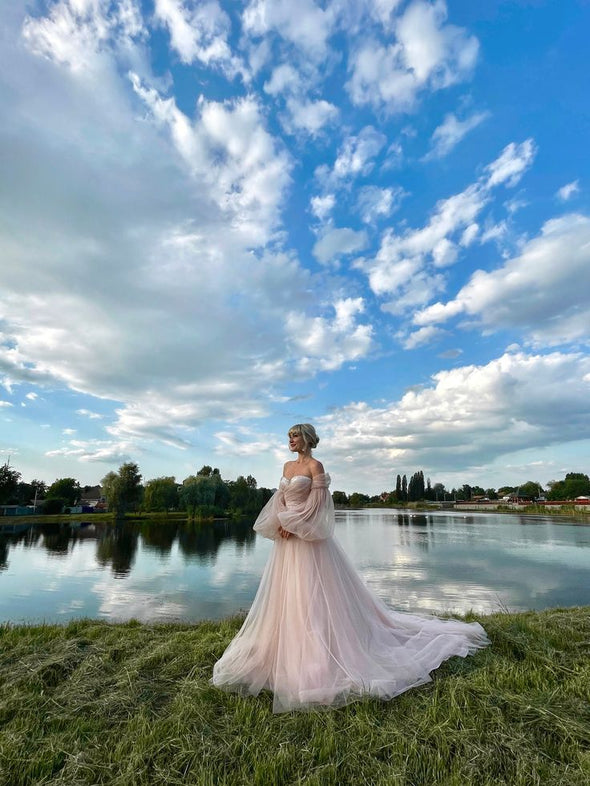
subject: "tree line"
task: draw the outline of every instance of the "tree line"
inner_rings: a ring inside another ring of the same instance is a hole
[[[185,511],[190,519],[200,519],[218,516],[233,516],[257,514],[272,495],[272,490],[258,486],[256,479],[251,474],[245,477],[241,475],[235,480],[222,480],[219,469],[206,465],[194,474],[179,482],[172,476],[153,478],[142,484],[142,475],[137,464],[133,462],[126,462],[120,466],[117,472],[109,471],[99,483],[109,511],[121,518],[128,512],[138,512],[163,513],[173,511]],[[36,479],[27,484],[21,480],[21,473],[6,463],[0,469],[0,504],[30,506],[38,499],[41,513],[48,514],[60,513],[79,504],[83,493],[92,490],[92,486],[81,486],[75,478],[58,478],[50,485]]]
[[[256,515],[272,495],[273,490],[259,487],[253,475],[240,476],[234,481],[222,479],[219,469],[205,464],[199,471],[179,482],[172,476],[163,476],[143,482],[137,463],[125,462],[118,470],[107,473],[100,484],[110,511],[121,517],[127,512],[163,513],[170,511],[185,511],[190,519],[229,515]],[[587,474],[572,471],[561,480],[548,482],[545,489],[536,481],[528,481],[517,486],[503,486],[497,489],[467,484],[449,489],[439,482],[434,483],[420,470],[410,476],[397,474],[394,489],[372,496],[359,492],[348,494],[342,491],[333,491],[334,503],[341,506],[360,507],[369,504],[392,505],[424,501],[441,502],[453,500],[462,501],[485,498],[495,501],[509,495],[525,499],[572,500],[579,496],[590,496],[590,480]],[[59,513],[80,503],[82,493],[94,488],[90,486],[82,487],[75,478],[57,478],[51,485],[35,479],[28,483],[21,481],[21,474],[7,462],[0,467],[0,503],[27,506],[40,501],[39,507],[42,513]]]
[[[382,492],[380,495],[370,496],[357,491],[349,495],[342,491],[333,492],[334,503],[343,506],[358,507],[368,504],[377,504],[392,505],[425,501],[437,502],[454,501],[467,501],[475,499],[499,500],[508,496],[532,501],[542,499],[551,501],[572,500],[580,496],[590,496],[590,479],[587,474],[572,472],[567,474],[563,480],[547,482],[545,490],[538,481],[528,481],[519,485],[485,489],[477,485],[464,484],[460,487],[447,489],[444,484],[439,482],[432,484],[430,478],[425,479],[423,471],[419,470],[410,476],[397,474],[394,489]]]

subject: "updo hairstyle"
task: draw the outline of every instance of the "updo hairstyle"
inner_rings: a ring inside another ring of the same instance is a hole
[[[320,440],[315,430],[314,426],[308,423],[296,424],[289,429],[289,433],[300,434],[303,438],[306,449],[312,449],[316,448]]]

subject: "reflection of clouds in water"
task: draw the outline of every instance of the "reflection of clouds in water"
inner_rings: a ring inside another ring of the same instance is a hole
[[[506,553],[519,559],[525,559],[528,561],[545,564],[550,563],[566,564],[571,568],[588,568],[590,563],[590,555],[588,550],[583,550],[576,546],[561,544],[547,543],[549,544],[538,544],[534,550],[514,549],[508,549]]]
[[[150,593],[144,590],[136,589],[126,586],[122,590],[120,584],[114,585],[107,582],[102,582],[94,585],[93,589],[101,598],[99,609],[99,615],[112,619],[127,620],[132,618],[143,622],[183,618],[185,615],[186,605],[175,601],[166,600],[160,593]]]
[[[271,544],[260,544],[263,548],[245,550],[241,544],[226,540],[220,547],[214,560],[190,560],[180,548],[172,548],[164,562],[154,562],[154,551],[138,549],[136,564],[132,572],[123,582],[112,576],[103,576],[91,589],[99,598],[98,614],[114,619],[128,619],[132,617],[140,620],[189,619],[219,618],[248,608],[255,594]],[[241,559],[236,558],[239,550]]]
[[[531,523],[518,516],[494,517],[485,514],[455,515],[428,514],[420,516],[368,510],[338,513],[336,537],[369,587],[391,607],[404,611],[428,613],[480,611],[492,613],[503,606],[512,610],[590,603],[590,527],[544,520]],[[216,619],[250,608],[273,543],[259,536],[249,538],[244,526],[234,532],[229,525],[210,532],[192,532],[182,545],[178,539],[163,549],[138,537],[129,573],[114,575],[110,551],[101,565],[97,559],[97,539],[75,540],[57,560],[49,557],[41,541],[37,547],[11,546],[9,568],[0,575],[0,619],[19,621],[58,620],[82,616],[163,621],[167,619]],[[150,538],[161,545],[160,533],[152,532]]]
[[[72,612],[80,612],[84,607],[86,603],[82,600],[71,600],[70,602],[61,606],[57,608],[56,613],[59,615],[69,614]]]
[[[590,530],[587,526],[581,538],[579,528],[572,524],[557,524],[551,521],[528,522],[519,516],[497,517],[491,520],[486,514],[429,515],[417,525],[411,516],[390,513],[373,518],[371,510],[352,514],[339,513],[338,538],[371,589],[390,605],[404,610],[449,611],[464,613],[470,610],[489,612],[505,607],[515,610],[590,603],[590,554],[587,548]]]
[[[497,596],[491,591],[490,587],[484,584],[460,582],[449,580],[440,580],[433,583],[430,577],[424,569],[419,568],[414,570],[397,570],[375,569],[362,572],[362,577],[370,588],[390,606],[406,611],[419,610],[427,611],[432,613],[446,611],[464,614],[471,610],[483,613],[497,610],[501,604]]]

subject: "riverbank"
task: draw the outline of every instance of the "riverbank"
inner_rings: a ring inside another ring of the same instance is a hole
[[[577,518],[586,523],[590,523],[590,510],[588,506],[564,505],[560,507],[553,507],[538,505],[511,507],[504,505],[462,504],[452,508],[418,503],[407,503],[396,508],[386,505],[370,504],[360,509],[382,509],[402,513],[432,513],[441,510],[447,511],[492,513],[502,515],[515,515],[535,517],[544,516],[567,519]],[[174,511],[169,513],[127,513],[124,519],[118,519],[108,513],[74,514],[30,515],[8,516],[0,517],[0,535],[4,526],[8,529],[15,525],[56,523],[63,524],[74,524],[82,521],[91,523],[104,522],[115,524],[123,522],[138,523],[147,521],[168,523],[172,522],[204,524],[214,521],[231,521],[231,517],[208,518],[190,520],[185,512]],[[337,510],[348,511],[355,509],[346,506],[336,506]],[[253,513],[251,519],[256,518]]]
[[[386,703],[368,699],[335,711],[272,715],[270,697],[243,698],[218,691],[208,684],[213,665],[239,627],[239,618],[214,623],[161,625],[111,624],[95,621],[77,621],[64,626],[0,626],[0,785],[25,786],[32,784],[118,784],[128,786],[171,786],[191,784],[210,786],[305,784],[318,786],[356,784],[467,786],[485,784],[581,786],[590,782],[590,606],[539,612],[466,617],[483,622],[493,646],[467,659],[454,658],[435,672],[433,682]]]
[[[169,513],[155,512],[148,512],[128,513],[122,518],[117,518],[113,513],[81,513],[7,516],[0,517],[0,534],[3,525],[26,524],[45,524],[49,523],[68,524],[83,522],[87,523],[105,522],[113,524],[120,524],[124,522],[135,523],[160,521],[166,523],[172,522],[189,523],[208,523],[218,520],[230,520],[230,517],[224,517],[197,519],[192,519],[183,511],[174,511]]]
[[[516,504],[508,504],[496,502],[490,503],[475,503],[463,502],[452,504],[411,502],[398,504],[394,509],[390,505],[371,503],[364,507],[368,509],[381,509],[404,513],[408,512],[413,513],[431,513],[440,511],[466,513],[478,512],[505,515],[514,515],[534,517],[544,516],[567,519],[578,518],[586,522],[590,522],[590,506],[565,503],[553,504],[532,504],[528,505]],[[344,506],[335,506],[341,510],[351,510]]]

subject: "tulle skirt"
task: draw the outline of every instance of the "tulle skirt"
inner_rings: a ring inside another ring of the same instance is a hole
[[[337,707],[364,696],[374,696],[386,700],[431,680],[430,673],[451,656],[466,656],[487,645],[489,641],[482,625],[392,611],[368,589],[335,539],[307,541],[292,537],[276,540],[251,608],[240,630],[214,667],[212,683],[226,690],[255,695],[266,688],[274,693],[273,712],[281,712],[318,706]]]

